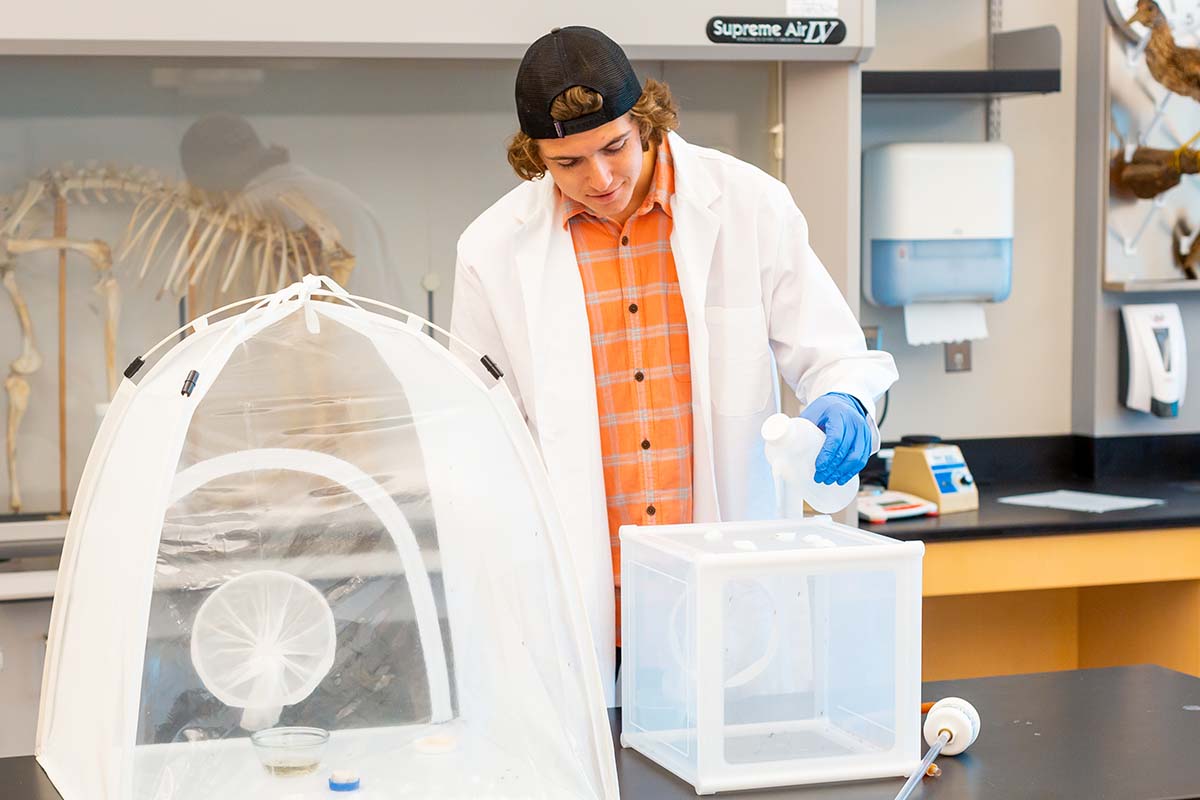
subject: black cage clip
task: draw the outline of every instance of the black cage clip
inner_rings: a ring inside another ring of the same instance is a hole
[[[128,365],[123,374],[126,378],[131,380],[144,365],[144,361],[141,357],[137,357]]]
[[[181,390],[181,394],[184,396],[190,397],[197,385],[199,374],[197,370],[191,370],[186,377]]]
[[[504,374],[490,357],[485,354],[480,360],[485,369],[497,380],[501,380],[503,378]]]

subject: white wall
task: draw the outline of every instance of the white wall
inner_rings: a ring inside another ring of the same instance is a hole
[[[1076,1],[1046,3],[1035,0],[1005,0],[1004,29],[1054,24],[1063,36],[1063,89],[1058,94],[1002,100],[1002,140],[1014,149],[1016,171],[1013,293],[1009,300],[986,309],[990,338],[973,343],[973,371],[946,374],[942,346],[911,347],[904,341],[903,312],[862,304],[862,324],[882,326],[883,346],[894,354],[902,377],[891,393],[889,414],[882,432],[886,439],[912,433],[931,433],[949,437],[982,437],[1068,434],[1071,430],[1071,338],[1073,247]],[[878,0],[878,51],[864,69],[986,68],[987,2],[961,3],[954,0]],[[894,141],[982,141],[985,137],[984,104],[980,101],[920,101],[866,100],[863,115],[863,147]]]
[[[919,69],[983,69],[987,67],[987,0],[964,1],[958,0],[876,0],[877,48],[863,69],[894,70]]]
[[[434,307],[438,322],[448,323],[455,242],[464,226],[517,181],[504,159],[503,142],[516,129],[511,94],[515,61],[298,61],[235,65],[265,67],[264,82],[245,97],[189,96],[151,86],[151,69],[170,62],[132,59],[16,59],[0,59],[0,194],[17,188],[26,178],[64,161],[138,163],[178,177],[178,145],[184,130],[199,116],[217,110],[236,111],[251,121],[264,141],[288,146],[294,160],[318,174],[338,180],[361,197],[383,222],[392,264],[360,263],[356,287],[377,286],[386,270],[400,301],[425,314],[420,277],[431,270],[444,279]],[[770,64],[637,63],[639,74],[668,80],[683,106],[683,136],[727,151],[767,168]],[[57,257],[47,254],[21,259],[18,277],[28,298],[46,365],[33,379],[34,400],[18,442],[27,511],[57,510]],[[96,426],[94,405],[105,399],[100,311],[86,262],[74,256],[69,260],[68,393],[70,491],[72,495]],[[141,262],[117,266],[127,297],[118,351],[119,368],[177,326],[177,309],[170,300],[154,301],[157,283],[137,289],[130,272]],[[116,244],[125,228],[129,208],[109,210],[93,206],[71,208],[69,233],[74,237],[99,237]],[[4,296],[0,296],[0,380],[19,351],[17,322]],[[7,479],[0,486],[0,514],[7,510]],[[155,269],[160,281],[169,258]],[[201,66],[229,66],[205,61]]]

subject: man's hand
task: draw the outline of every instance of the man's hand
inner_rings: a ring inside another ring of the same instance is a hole
[[[850,395],[839,393],[829,393],[814,400],[800,416],[810,421],[825,433],[826,440],[815,461],[815,480],[819,483],[844,485],[864,468],[871,454],[872,436],[869,422],[865,411],[859,402]]]

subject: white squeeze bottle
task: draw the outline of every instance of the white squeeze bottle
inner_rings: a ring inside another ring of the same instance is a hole
[[[826,485],[815,482],[815,460],[825,442],[825,434],[814,424],[804,418],[792,418],[778,412],[766,420],[761,430],[765,443],[765,453],[775,481],[778,511],[780,518],[802,518],[805,500],[819,514],[832,514],[842,510],[855,500],[859,486],[859,480],[857,475],[844,485]]]

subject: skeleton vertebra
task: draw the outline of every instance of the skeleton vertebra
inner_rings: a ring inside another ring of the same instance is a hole
[[[87,256],[97,275],[94,290],[103,297],[106,382],[110,398],[117,389],[116,344],[121,292],[113,272],[113,249],[104,241],[32,236],[36,208],[59,197],[71,204],[126,203],[133,207],[114,261],[121,263],[141,248],[143,253],[137,279],[144,280],[158,257],[178,242],[158,295],[180,296],[209,279],[213,282],[214,299],[229,292],[244,262],[257,293],[285,286],[305,272],[326,273],[345,286],[356,260],[343,244],[340,232],[321,209],[295,189],[267,199],[241,195],[215,197],[183,183],[173,183],[153,171],[140,168],[87,167],[82,169],[66,166],[45,172],[9,197],[0,196],[0,276],[16,310],[22,334],[22,353],[11,365],[4,385],[8,401],[6,457],[10,482],[10,509],[19,512],[21,505],[16,458],[16,435],[29,401],[29,377],[42,366],[28,309],[17,284],[13,258],[40,251],[71,251]],[[298,228],[291,227],[289,214],[301,222]]]

